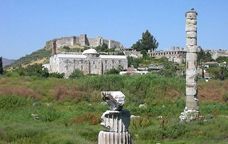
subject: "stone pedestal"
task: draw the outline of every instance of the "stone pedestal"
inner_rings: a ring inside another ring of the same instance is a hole
[[[123,107],[125,97],[122,92],[118,92],[114,91],[108,92],[107,91],[102,93],[103,97],[101,98],[109,105],[110,109],[103,113],[101,117],[102,120],[101,125],[107,130],[100,131],[98,137],[98,144],[132,144],[131,136],[130,135],[128,131],[128,129],[130,122],[130,113],[128,110],[122,109]]]
[[[112,132],[100,131],[99,133],[98,140],[98,144],[132,144],[131,139],[131,137],[129,133],[127,132],[122,132],[116,133],[118,132]]]

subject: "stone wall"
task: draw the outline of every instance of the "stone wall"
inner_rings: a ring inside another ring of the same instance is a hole
[[[48,64],[44,65],[49,71],[51,73],[55,72],[60,73],[64,73],[65,77],[69,77],[72,72],[77,69],[81,71],[85,74],[96,74],[100,75],[103,74],[109,70],[114,68],[115,69],[121,68],[125,70],[127,69],[128,65],[127,57],[122,55],[112,55],[86,54],[87,55],[79,54],[80,55],[76,54],[69,53],[67,54],[57,54],[50,57],[50,62],[48,66]]]
[[[65,46],[72,47],[76,46],[76,45],[92,47],[96,47],[103,44],[104,43],[108,45],[108,48],[123,48],[123,46],[120,42],[112,40],[104,39],[103,38],[98,36],[99,37],[93,38],[88,38],[86,34],[82,34],[79,36],[64,37],[51,40],[46,42],[45,48],[48,49],[52,49],[53,47],[53,42],[56,41],[56,48],[58,49]]]
[[[177,47],[173,47],[171,50],[165,51],[152,51],[147,53],[152,57],[159,58],[165,57],[170,61],[178,63],[182,63],[185,62],[186,58],[186,51],[182,48]]]

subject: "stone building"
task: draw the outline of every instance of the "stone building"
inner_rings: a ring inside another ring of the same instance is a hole
[[[164,51],[160,50],[161,51],[148,51],[148,53],[147,54],[152,57],[159,58],[157,59],[164,57],[165,57],[170,61],[175,62],[180,64],[184,62],[185,62],[186,58],[186,50],[184,50],[184,48],[177,47],[173,47],[172,49]],[[125,49],[127,48],[123,49],[123,53],[128,56],[136,58],[139,58],[143,56],[140,51],[137,51],[131,48]]]
[[[81,54],[68,53],[64,53],[54,54],[54,55],[50,57],[50,63],[44,65],[49,71],[51,73],[55,72],[60,73],[64,73],[66,77],[70,77],[69,76],[74,70],[78,69],[84,73],[85,74],[96,74],[100,75],[103,74],[109,70],[114,68],[116,69],[121,68],[125,70],[128,66],[128,61],[126,56],[124,55],[100,55],[96,50],[91,48],[86,50]]]
[[[148,53],[151,57],[160,58],[165,57],[170,61],[175,62],[180,64],[181,63],[185,62],[186,56],[186,50],[183,49],[185,48],[174,47],[170,50],[164,51],[149,51]]]
[[[107,44],[108,48],[123,48],[123,45],[119,42],[118,41],[105,39],[99,36],[95,38],[88,38],[86,34],[82,34],[79,36],[64,37],[51,40],[46,42],[45,48],[47,49],[51,49],[55,46],[53,45],[54,43],[56,44],[56,48],[58,49],[63,47],[66,46],[71,48],[72,47],[78,46],[87,47],[94,47],[101,46],[103,44]]]

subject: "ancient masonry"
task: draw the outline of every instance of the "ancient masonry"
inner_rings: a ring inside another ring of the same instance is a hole
[[[191,11],[186,12],[185,16],[186,18],[186,47],[187,51],[186,58],[186,106],[184,110],[185,111],[181,113],[180,118],[181,121],[184,121],[188,122],[197,119],[199,115],[199,107],[197,95],[197,48],[197,12],[193,9],[189,10]]]
[[[68,78],[76,69],[81,71],[85,74],[96,74],[101,75],[108,71],[112,69],[117,69],[122,68],[120,69],[126,70],[128,66],[128,61],[126,56],[124,55],[103,55],[99,54],[96,50],[91,48],[91,49],[84,50],[82,54],[67,52],[69,53],[57,53],[54,49],[52,57],[50,57],[49,64],[44,64],[43,66],[48,69],[49,73],[64,73],[65,77]]]
[[[95,38],[88,38],[86,34],[82,34],[79,36],[64,37],[51,40],[46,42],[45,48],[47,49],[51,49],[55,46],[57,49],[61,48],[65,46],[69,47],[69,48],[77,46],[88,47],[94,47],[101,46],[103,44],[107,44],[108,48],[123,48],[123,45],[119,42],[118,41],[105,39],[99,36]]]
[[[101,93],[102,95],[102,99],[109,105],[110,109],[103,113],[103,115],[101,117],[102,120],[101,125],[105,127],[107,129],[99,132],[98,139],[98,144],[132,144],[131,136],[130,135],[128,131],[128,129],[130,122],[130,113],[128,110],[124,110],[123,107],[125,100],[125,95],[120,91],[105,91]]]

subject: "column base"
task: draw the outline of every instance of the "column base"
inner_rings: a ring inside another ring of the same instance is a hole
[[[180,114],[179,118],[181,122],[188,122],[196,120],[199,118],[199,111],[197,110],[190,110],[186,108],[185,108],[183,112]]]
[[[127,132],[112,132],[100,131],[98,137],[98,144],[132,144],[132,142],[130,134]]]

